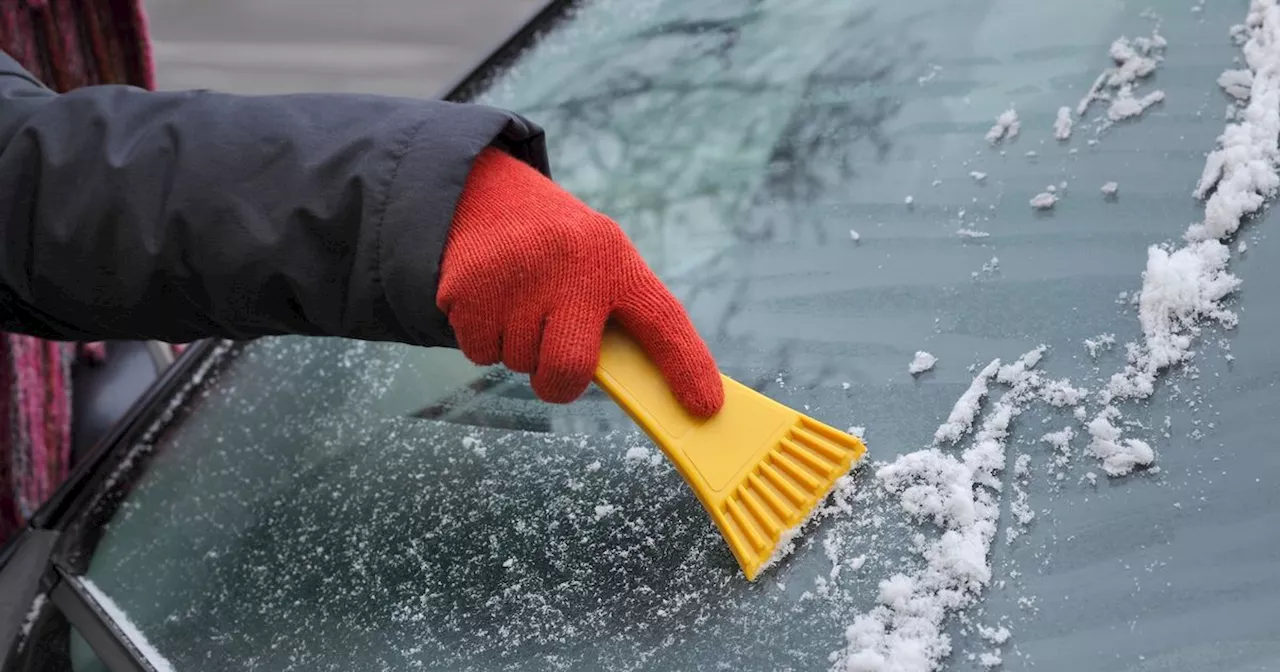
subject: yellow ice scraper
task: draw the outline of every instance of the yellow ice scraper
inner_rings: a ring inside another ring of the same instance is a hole
[[[748,580],[753,580],[773,554],[784,534],[802,523],[836,483],[865,452],[863,442],[770,399],[723,375],[726,404],[712,419],[702,420],[688,414],[672,395],[662,375],[633,339],[612,325],[606,330],[595,380],[661,448],[695,492],[726,540]]]

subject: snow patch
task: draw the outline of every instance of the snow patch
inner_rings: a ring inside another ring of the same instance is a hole
[[[1033,209],[1042,210],[1047,210],[1053,208],[1056,203],[1059,199],[1055,194],[1047,191],[1038,194],[1030,200],[1030,205]]]
[[[1219,76],[1217,83],[1226,93],[1241,101],[1248,100],[1251,94],[1251,89],[1253,81],[1253,71],[1246,69],[1226,70]]]
[[[1006,535],[1009,542],[1016,540],[1026,529],[1029,524],[1034,520],[1035,514],[1030,505],[1029,494],[1027,489],[1030,473],[1030,455],[1022,454],[1016,459],[1013,472],[1014,478],[1012,483],[1013,499],[1010,505],[1010,512],[1013,517],[1013,524],[1006,528]]]
[[[19,641],[24,645],[41,613],[47,601],[47,594],[39,592],[33,600],[20,628]]]
[[[1225,270],[1231,251],[1217,239],[1190,244],[1173,252],[1155,246],[1149,247],[1147,267],[1143,275],[1143,287],[1138,301],[1140,321],[1144,338],[1143,343],[1130,346],[1129,362],[1123,371],[1113,375],[1104,393],[1103,402],[1108,403],[1117,398],[1147,398],[1153,393],[1155,380],[1161,370],[1191,358],[1191,346],[1204,320],[1214,320],[1227,327],[1234,327],[1238,320],[1237,315],[1223,306],[1223,300],[1237,289],[1242,281]]]
[[[1111,420],[1119,415],[1118,410],[1109,405],[1089,423],[1088,430],[1092,438],[1089,447],[1090,451],[1102,461],[1102,468],[1109,476],[1116,477],[1125,476],[1137,467],[1148,466],[1154,462],[1155,457],[1153,449],[1145,442],[1134,439],[1121,439],[1121,430],[1112,424]]]
[[[924,351],[917,351],[912,361],[908,367],[909,374],[916,375],[925,372],[933,368],[938,360],[934,355]]]
[[[598,521],[614,513],[617,509],[616,505],[604,503],[594,507],[595,520]]]
[[[1047,349],[1047,345],[1041,345],[1026,353],[1013,363],[999,367],[997,374],[998,382],[1008,385],[1012,385],[1024,379],[1028,371],[1038,365]]]
[[[1000,366],[1000,359],[995,359],[986,366],[972,381],[969,387],[956,402],[946,421],[937,428],[934,435],[934,444],[955,443],[971,428],[980,410],[982,399],[987,395],[989,384]]]
[[[1244,24],[1235,24],[1229,28],[1229,34],[1233,42],[1238,46],[1244,46],[1250,38],[1249,27]]]
[[[1077,115],[1084,116],[1093,101],[1111,101],[1107,116],[1112,122],[1139,115],[1146,109],[1164,98],[1163,92],[1157,91],[1140,98],[1134,96],[1133,88],[1139,81],[1148,77],[1154,72],[1162,58],[1167,42],[1156,28],[1150,37],[1127,38],[1122,36],[1113,42],[1108,52],[1115,65],[1099,74],[1087,93],[1079,102],[1076,108]]]
[[[462,444],[464,448],[471,451],[479,457],[484,458],[487,452],[486,448],[478,437],[472,436],[462,437]]]
[[[635,446],[627,450],[624,458],[629,461],[647,461],[650,457],[650,453],[649,449],[643,446]]]
[[[1088,390],[1084,388],[1075,388],[1068,379],[1045,382],[1041,392],[1041,399],[1051,406],[1058,408],[1069,406],[1075,406],[1083,401],[1088,396]]]
[[[1107,111],[1107,118],[1113,122],[1139,116],[1154,104],[1161,102],[1165,99],[1165,93],[1160,90],[1154,91],[1140,98],[1134,97],[1131,86],[1126,85],[1120,89]]]
[[[1024,354],[1018,361],[1004,368],[994,362],[986,368],[1000,371],[999,381],[1011,387],[992,407],[970,446],[957,458],[933,447],[904,455],[877,470],[876,479],[889,494],[897,497],[903,509],[919,522],[930,521],[941,530],[933,540],[920,533],[913,540],[913,546],[926,565],[913,573],[898,573],[881,582],[877,606],[856,618],[846,629],[846,646],[831,657],[837,669],[867,672],[924,672],[937,669],[952,649],[950,636],[944,632],[946,615],[975,604],[992,578],[988,555],[999,522],[1001,481],[999,475],[1004,468],[1006,442],[1010,424],[1039,394],[1044,378],[1033,369],[1046,351],[1041,347]]]
[[[1059,468],[1067,466],[1071,459],[1071,452],[1070,443],[1075,437],[1075,432],[1073,428],[1068,426],[1063,429],[1056,432],[1047,433],[1040,438],[1041,442],[1046,443],[1055,449],[1056,453],[1054,460],[1054,464]]]
[[[1011,634],[1009,630],[1005,627],[994,628],[980,625],[978,627],[979,634],[985,639],[994,644],[999,645],[1004,644],[1009,638]]]
[[[1068,140],[1071,135],[1073,122],[1071,114],[1071,108],[1064,106],[1059,108],[1054,125],[1054,136],[1056,140],[1063,141]]]
[[[963,228],[956,230],[956,235],[963,238],[978,239],[990,237],[990,233],[986,232]]]
[[[1097,336],[1091,339],[1085,339],[1083,343],[1091,358],[1096,358],[1101,350],[1108,350],[1115,345],[1116,341],[1115,335],[1111,333],[1105,333]]]
[[[997,118],[995,123],[986,134],[985,138],[990,144],[995,145],[1004,139],[1012,139],[1018,135],[1020,128],[1020,122],[1016,110],[1011,108],[1004,112]]]
[[[838,539],[835,533],[831,532],[824,538],[823,543],[824,553],[833,566],[832,573],[832,579],[837,573],[840,566],[840,561],[838,553]]]
[[[1184,238],[1190,242],[1220,239],[1233,233],[1239,228],[1242,218],[1259,210],[1267,199],[1274,196],[1280,184],[1277,168],[1280,157],[1280,51],[1280,11],[1275,0],[1252,0],[1246,31],[1248,39],[1243,48],[1246,63],[1251,73],[1248,102],[1218,139],[1218,148],[1209,155],[1194,195],[1202,199],[1207,196],[1204,221],[1189,228]]]

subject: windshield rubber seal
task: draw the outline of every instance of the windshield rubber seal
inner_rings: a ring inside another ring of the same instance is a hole
[[[23,543],[10,545],[17,550],[12,553],[8,563],[0,564],[0,670],[5,670],[20,660],[20,648],[26,644],[27,636],[23,634],[23,627],[29,617],[34,603],[38,596],[47,590],[46,576],[51,574],[51,559],[56,549],[59,533],[50,531],[27,529],[18,535]]]
[[[496,75],[513,62],[539,38],[568,17],[569,13],[582,0],[548,0],[528,17],[524,22],[457,79],[443,89],[437,98],[453,102],[470,102],[486,90]]]
[[[158,672],[134,646],[77,579],[61,566],[55,565],[58,576],[57,582],[49,592],[49,599],[59,609],[70,624],[88,644],[100,661],[112,672]]]

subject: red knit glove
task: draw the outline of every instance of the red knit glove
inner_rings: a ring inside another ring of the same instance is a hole
[[[443,255],[437,302],[453,328],[463,354],[482,366],[501,362],[514,371],[531,374],[534,393],[548,402],[567,403],[582,394],[594,376],[606,321],[612,317],[637,340],[664,375],[675,396],[692,414],[709,418],[723,405],[724,393],[716,365],[683,308],[650,269],[617,224],[584,204],[534,169],[492,147],[480,155],[469,176],[456,210]]]

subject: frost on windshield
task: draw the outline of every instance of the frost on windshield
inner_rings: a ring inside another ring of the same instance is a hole
[[[870,434],[870,457],[778,565],[748,584],[700,505],[662,455],[598,395],[564,410],[537,404],[522,379],[467,369],[449,382],[450,402],[386,412],[369,399],[429,397],[447,367],[380,362],[373,347],[282,340],[253,344],[183,429],[153,456],[149,474],[110,526],[89,574],[179,670],[217,659],[236,669],[321,670],[374,669],[823,669],[922,672],[945,665],[1035,665],[1017,647],[1026,619],[1062,610],[1021,591],[1009,557],[1023,551],[1031,574],[1051,564],[1050,554],[1025,544],[1056,534],[1056,518],[1032,487],[1096,503],[1146,484],[1172,449],[1168,429],[1134,407],[1169,369],[1187,364],[1208,328],[1235,324],[1228,300],[1238,286],[1216,235],[1260,207],[1272,188],[1274,132],[1273,3],[1256,0],[1248,23],[1235,32],[1246,47],[1248,77],[1227,56],[1199,86],[1219,97],[1217,72],[1239,109],[1203,172],[1204,220],[1180,243],[1161,242],[1196,217],[1151,223],[1146,204],[1182,170],[1153,183],[1118,157],[1132,155],[1166,169],[1179,153],[1155,154],[1143,132],[1167,119],[1131,111],[1157,101],[1150,82],[1171,45],[1159,31],[1075,50],[1036,44],[1018,82],[1005,52],[928,70],[895,67],[918,56],[911,31],[933,15],[908,4],[869,11],[856,3],[661,3],[642,0],[600,12],[584,2],[577,37],[550,41],[497,85],[490,103],[522,111],[547,128],[558,180],[618,221],[687,305],[727,373],[797,409]],[[925,343],[945,364],[914,380],[902,371]],[[1048,214],[1029,210],[1032,196],[1063,197],[1067,180],[1087,188]],[[1170,117],[1191,117],[1176,82],[1192,78],[1179,69],[1168,81]],[[1125,199],[1100,199],[1093,188],[1114,177],[1125,183]],[[1070,126],[1060,115],[1105,67]],[[1197,174],[1206,143],[1183,152]],[[1101,258],[1084,275],[1071,251]],[[1108,128],[1113,117],[1130,120],[1082,143],[1079,134]],[[962,34],[944,11],[948,40]],[[1075,365],[1069,380],[1051,370]],[[1041,72],[1057,62],[1070,72]]]
[[[133,501],[112,523],[111,533],[133,537],[129,545],[100,548],[90,572],[103,600],[111,599],[176,670],[197,667],[211,656],[230,667],[288,672],[363,669],[492,669],[571,668],[641,670],[658,654],[677,668],[687,668],[709,633],[722,648],[712,652],[733,669],[763,661],[776,669],[813,661],[821,652],[777,649],[758,639],[761,627],[783,632],[797,626],[838,639],[843,615],[864,608],[871,573],[883,571],[888,556],[865,557],[867,548],[892,548],[907,526],[885,514],[884,498],[857,479],[841,478],[830,501],[817,511],[809,531],[791,541],[795,548],[810,551],[748,584],[713,524],[669,462],[638,432],[581,437],[485,429],[463,432],[448,423],[396,420],[360,425],[321,446],[281,441],[302,428],[286,418],[272,434],[260,431],[253,446],[234,445],[238,432],[224,429],[213,447],[166,464],[163,452]],[[145,533],[162,524],[181,526],[181,545]],[[176,477],[195,498],[166,487]]]

